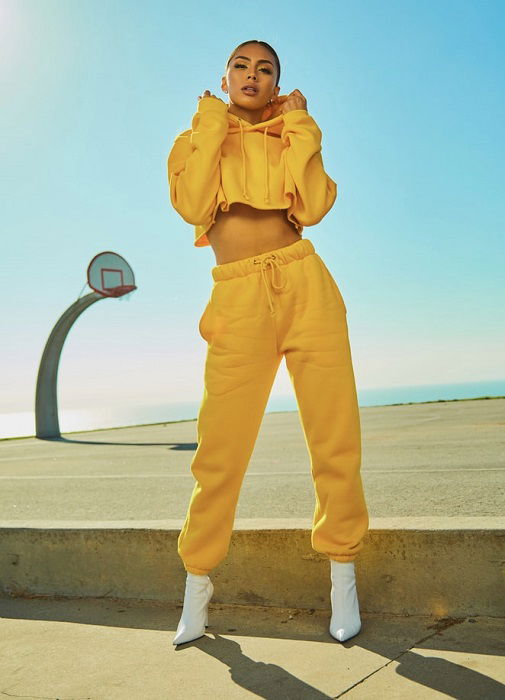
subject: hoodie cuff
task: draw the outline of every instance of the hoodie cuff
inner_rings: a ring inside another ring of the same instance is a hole
[[[198,107],[197,111],[200,113],[211,111],[220,111],[224,113],[228,111],[228,105],[218,98],[209,96],[205,96],[198,101]]]
[[[322,137],[322,133],[318,125],[310,114],[309,114],[307,109],[293,109],[283,114],[284,122],[281,134],[283,140],[290,133],[311,135],[320,145]]]
[[[283,114],[284,118],[289,120],[290,119],[295,119],[305,116],[310,116],[307,109],[303,109],[299,109],[289,110]]]

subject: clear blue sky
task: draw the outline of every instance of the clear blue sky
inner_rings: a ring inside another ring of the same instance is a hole
[[[66,340],[60,366],[60,408],[134,402],[198,400],[201,396],[205,345],[196,328],[211,288],[212,249],[193,247],[193,229],[170,207],[165,162],[176,134],[190,127],[199,94],[208,89],[224,99],[219,86],[229,52],[240,42],[257,37],[274,45],[282,61],[281,94],[299,88],[323,133],[323,157],[326,170],[339,186],[334,209],[316,226],[303,229],[334,275],[345,299],[358,388],[504,378],[505,336],[504,262],[505,102],[503,87],[505,3],[478,0],[285,2],[242,3],[74,0],[0,0],[0,75],[2,332],[0,412],[31,410],[40,355],[55,321],[81,293],[89,260],[104,249],[121,253],[133,267],[138,288],[129,301],[102,300],[83,313]],[[273,391],[287,394],[291,388],[283,363]]]

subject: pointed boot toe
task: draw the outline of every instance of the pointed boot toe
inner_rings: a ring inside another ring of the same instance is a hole
[[[182,614],[173,640],[173,645],[182,644],[197,639],[205,634],[205,627],[208,626],[208,604],[214,592],[214,587],[208,575],[203,576],[199,575],[195,575],[188,572],[187,576]]]
[[[361,622],[356,587],[354,562],[338,562],[331,559],[331,598],[332,614],[329,629],[330,634],[338,641],[342,642],[358,634],[361,628]]]

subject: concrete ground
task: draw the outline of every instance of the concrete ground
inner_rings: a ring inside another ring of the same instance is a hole
[[[504,623],[497,619],[480,617],[438,620],[420,617],[403,618],[378,615],[362,615],[362,632],[341,644],[328,633],[329,614],[319,611],[209,604],[209,626],[203,638],[174,647],[172,640],[182,608],[154,602],[108,599],[42,600],[0,599],[0,697],[29,699],[150,700],[191,700],[198,698],[242,699],[255,698],[309,700],[344,697],[355,700],[416,700],[451,697],[461,700],[491,700],[505,698]]]
[[[0,511],[2,521],[28,521],[41,520],[142,521],[184,518],[194,482],[189,466],[197,445],[196,420],[66,434],[58,441],[33,438],[0,440]],[[477,517],[502,515],[505,468],[505,398],[368,407],[361,407],[363,457],[362,470],[365,492],[371,517],[462,516]],[[315,503],[308,452],[298,415],[295,411],[265,414],[241,492],[236,513],[236,518],[269,518],[312,517]]]
[[[342,645],[329,635],[329,610],[238,605],[210,602],[207,633],[198,640],[176,647],[171,643],[183,605],[156,600],[38,597],[25,592],[24,597],[0,597],[0,697],[112,700],[185,700],[191,698],[306,700],[343,697],[377,700],[438,698],[483,699],[505,698],[505,626],[503,618],[478,616],[438,617],[362,613],[362,631]],[[0,564],[6,572],[24,568],[31,550],[21,547],[32,531],[7,529],[74,523],[152,522],[183,518],[194,482],[189,466],[196,447],[196,421],[65,434],[62,439],[49,441],[27,438],[0,441],[0,509],[6,549]],[[483,533],[503,515],[505,398],[361,408],[363,447],[363,479],[371,518],[423,519],[434,517],[478,521]],[[240,496],[236,518],[313,518],[314,499],[309,458],[297,412],[266,413]],[[40,542],[57,547],[57,538],[48,530]],[[370,559],[366,566],[379,577],[383,574]],[[479,542],[475,531],[470,539],[462,532],[463,543]],[[38,577],[37,568],[28,566],[27,575]],[[96,562],[88,552],[81,563]],[[494,567],[504,558],[493,555]],[[71,536],[85,538],[79,529]]]

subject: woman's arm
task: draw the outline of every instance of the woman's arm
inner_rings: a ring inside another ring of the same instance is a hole
[[[293,204],[290,208],[301,225],[308,226],[318,223],[332,207],[337,195],[337,184],[325,172],[321,153],[322,133],[315,121],[308,113],[306,109],[293,109],[284,113],[284,124],[281,134],[281,138],[285,148],[283,152],[286,169],[286,191],[291,193],[294,199]]]
[[[215,199],[220,181],[220,167],[221,145],[228,133],[228,105],[218,98],[206,96],[199,100],[197,113],[193,117],[192,128],[178,135],[169,154],[167,164],[170,198],[173,206],[186,222],[195,225],[203,224],[212,213]]]

